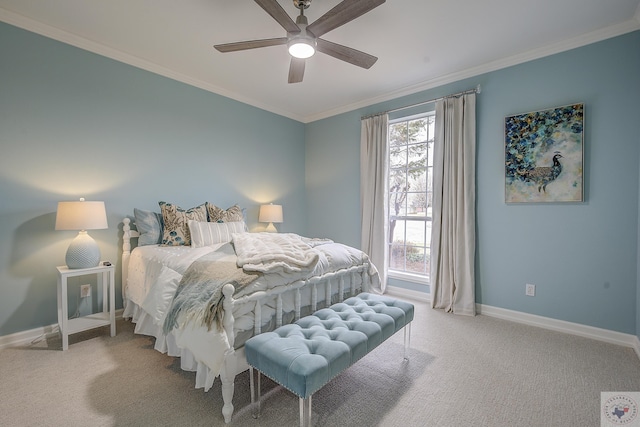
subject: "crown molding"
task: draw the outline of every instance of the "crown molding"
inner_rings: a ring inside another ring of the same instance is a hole
[[[196,87],[234,100],[267,111],[299,121],[303,121],[303,117],[297,117],[288,111],[284,111],[265,104],[257,102],[253,99],[241,96],[225,89],[191,77],[142,58],[124,52],[90,40],[77,35],[26,17],[22,15],[0,8],[0,21],[69,45],[109,58],[164,77]]]
[[[640,4],[631,20],[543,47],[518,54],[458,72],[452,73],[408,86],[371,98],[309,116],[299,116],[227,90],[183,74],[147,60],[115,49],[4,9],[0,7],[0,21],[76,47],[195,87],[304,123],[308,123],[430,89],[458,81],[569,50],[628,33],[640,29]]]
[[[305,117],[305,123],[311,122],[376,104],[388,101],[462,80],[548,56],[601,41],[635,31],[640,29],[640,4],[634,18],[617,25],[611,26],[576,37],[501,59],[489,62],[482,65],[421,82],[375,97],[314,115]]]

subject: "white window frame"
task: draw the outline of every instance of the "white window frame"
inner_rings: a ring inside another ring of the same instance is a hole
[[[414,283],[430,285],[429,274],[429,270],[424,273],[420,273],[403,270],[393,269],[390,262],[392,254],[391,249],[393,242],[389,242],[389,237],[387,234],[386,238],[389,249],[389,256],[387,260],[388,273],[388,277]],[[407,122],[424,118],[431,117],[434,123],[432,130],[435,128],[435,111],[431,111],[395,119],[389,121],[389,134],[392,125]],[[389,226],[391,223],[391,218],[394,217],[400,220],[422,220],[420,217],[396,216],[392,209],[390,189],[387,193],[388,203]],[[429,164],[429,158],[425,169],[427,180],[432,179],[432,175],[433,163]],[[429,200],[432,189],[432,182],[430,183],[425,183],[425,199]],[[391,161],[390,157],[391,149],[387,156],[387,160],[389,167],[388,177],[386,178],[388,183],[391,175]],[[428,133],[426,141],[418,141],[412,144],[418,144],[434,140],[434,133]],[[426,222],[432,222],[432,217],[425,213],[424,219],[425,223],[425,234],[427,229]],[[430,247],[430,242],[425,239],[423,248],[426,254]],[[407,240],[406,227],[404,233],[404,246],[406,247]],[[431,158],[432,163],[432,156],[426,156]]]

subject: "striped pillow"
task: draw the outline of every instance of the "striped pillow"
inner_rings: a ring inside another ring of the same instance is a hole
[[[189,220],[188,222],[191,238],[191,245],[196,248],[201,247],[215,245],[213,244],[232,242],[232,233],[239,233],[246,232],[246,226],[244,221],[227,222],[219,223],[197,221],[193,220]]]

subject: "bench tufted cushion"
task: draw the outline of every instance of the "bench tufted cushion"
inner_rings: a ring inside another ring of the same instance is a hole
[[[261,334],[251,338],[245,343],[245,351],[248,363],[301,398],[307,398],[343,371],[413,320],[414,308],[412,304],[384,296],[363,293],[345,301],[317,311],[313,314],[302,318],[293,324],[281,326],[274,331]]]

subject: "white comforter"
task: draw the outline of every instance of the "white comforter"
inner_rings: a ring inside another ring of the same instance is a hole
[[[237,257],[237,266],[242,268],[246,271],[265,273],[279,273],[283,275],[291,274],[295,276],[301,273],[312,272],[320,258],[320,252],[309,243],[310,239],[306,239],[298,235],[289,233],[238,233],[233,235],[233,242]],[[325,244],[334,243],[326,239]]]
[[[367,255],[354,248],[329,241],[308,239],[304,246],[300,245],[305,239],[284,234],[268,237],[261,243],[257,243],[251,233],[234,234],[234,240],[239,250],[238,257],[230,244],[221,244],[202,248],[147,246],[135,248],[131,255],[129,267],[128,285],[126,293],[127,299],[139,306],[152,317],[154,323],[161,327],[169,309],[173,296],[182,276],[190,264],[201,257],[215,251],[222,261],[237,261],[238,265],[247,264],[253,269],[275,272],[275,274],[266,274],[242,290],[236,297],[270,289],[306,277],[315,276],[369,262]],[[231,350],[224,331],[210,330],[200,325],[189,323],[173,331],[178,346],[189,349],[196,359],[204,363],[216,377],[221,369],[226,352]],[[234,307],[234,331],[252,330],[254,321],[253,311],[254,305]],[[275,251],[267,247],[282,239],[289,241],[285,245],[288,249],[282,249],[269,259],[262,257],[261,250]],[[369,273],[370,292],[380,292],[380,283],[376,268],[372,264]],[[266,322],[274,315],[274,308],[263,305],[261,322]],[[283,266],[283,257],[295,257],[299,263],[295,268]],[[293,298],[283,300],[283,311],[288,312],[294,310]]]

